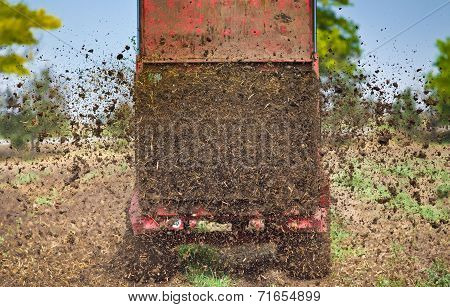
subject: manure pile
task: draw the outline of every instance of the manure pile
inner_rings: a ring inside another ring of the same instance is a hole
[[[294,207],[304,212],[316,201],[319,187],[319,159],[320,125],[318,101],[319,83],[313,72],[303,64],[232,63],[208,64],[155,64],[144,66],[136,85],[136,137],[137,182],[140,190],[141,202],[149,210],[161,205],[187,213],[195,206],[202,206],[218,212],[245,213],[254,210],[274,212]]]

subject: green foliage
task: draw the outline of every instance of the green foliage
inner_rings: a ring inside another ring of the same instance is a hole
[[[81,178],[80,182],[81,181],[82,183],[86,183],[99,176],[98,172],[96,171],[91,171],[87,173]]]
[[[51,206],[54,204],[54,200],[57,198],[58,194],[55,188],[50,194],[36,197],[34,204],[38,206]]]
[[[23,173],[16,175],[15,184],[18,185],[26,185],[37,181],[39,178],[38,174],[37,174],[33,172],[28,172],[30,173]]]
[[[359,194],[364,200],[375,201],[383,199],[389,198],[390,195],[388,189],[384,185],[380,184],[376,184],[370,175],[368,171],[365,170],[365,168],[357,163],[353,163],[352,171],[348,172],[349,173],[344,172],[340,173],[335,179],[335,182],[340,185],[347,187]]]
[[[131,106],[125,103],[119,106],[114,112],[110,120],[108,121],[106,129],[104,131],[105,136],[109,136],[120,139],[130,140],[132,135],[132,130],[133,110]]]
[[[391,246],[391,250],[393,253],[395,257],[399,257],[400,253],[404,252],[404,246],[399,243],[395,242],[393,242]]]
[[[335,12],[335,8],[352,5],[349,0],[318,0],[318,49],[320,57],[320,68],[323,73],[327,74],[331,74],[343,72],[350,74],[356,70],[356,65],[352,61],[361,55],[360,40],[357,33],[358,29],[357,25],[346,18],[338,16]]]
[[[24,110],[20,113],[10,113],[0,112],[0,136],[9,139],[12,147],[19,149],[26,147],[27,142],[31,140],[31,136],[27,128],[28,120],[31,120],[32,116],[28,110]]]
[[[217,275],[210,271],[196,268],[189,267],[186,273],[186,278],[193,286],[198,287],[227,287],[231,286],[232,282],[228,276],[224,275]]]
[[[49,206],[52,204],[52,200],[51,197],[47,196],[40,196],[36,198],[35,203],[36,205],[40,206],[44,205]]]
[[[409,214],[416,214],[430,223],[449,222],[450,213],[448,209],[437,202],[433,205],[429,204],[422,204],[418,202],[406,191],[411,179],[427,176],[432,180],[442,183],[437,188],[437,195],[444,196],[448,188],[448,171],[434,168],[427,164],[421,165],[414,165],[411,163],[398,164],[393,166],[380,165],[369,161],[364,161],[364,163],[353,162],[349,171],[342,171],[333,177],[333,182],[338,185],[349,188],[359,196],[362,200],[371,201],[385,201],[390,209],[398,209]],[[406,190],[392,196],[384,184],[379,183],[380,175],[385,176],[393,176],[400,185],[400,189]]]
[[[0,72],[3,73],[15,73],[20,75],[24,75],[29,73],[29,71],[24,67],[25,61],[26,63],[26,58],[23,57],[16,54],[8,54],[6,55],[0,55]]]
[[[438,40],[436,44],[440,53],[433,65],[438,69],[438,73],[429,73],[427,77],[427,88],[433,90],[434,96],[432,100],[433,101],[432,105],[439,115],[439,120],[445,124],[449,124],[450,114],[450,36],[445,40]]]
[[[383,277],[379,277],[376,286],[379,287],[403,287],[405,286],[405,282],[403,280],[395,279],[391,279],[381,276]]]
[[[410,214],[417,214],[426,220],[430,222],[438,223],[442,221],[448,222],[449,218],[449,214],[446,210],[429,205],[422,205],[412,198],[408,193],[404,192],[400,192],[391,200],[389,204],[394,208],[401,209]]]
[[[322,90],[327,93],[324,100],[323,111],[323,129],[326,134],[331,136],[331,140],[336,141],[345,136],[353,138],[355,133],[367,126],[370,115],[370,110],[361,97],[359,89],[360,80],[342,74],[332,78],[328,78],[322,82]]]
[[[413,179],[416,175],[414,171],[412,166],[406,163],[404,164],[396,164],[396,165],[392,167],[387,169],[388,171],[394,175],[395,175],[406,178]]]
[[[119,172],[122,173],[126,173],[124,172],[128,171],[129,167],[128,163],[124,162],[122,162],[119,166]]]
[[[34,10],[30,10],[27,5],[23,3],[11,4],[5,0],[0,1],[0,49],[10,47],[5,54],[0,54],[0,73],[13,73],[21,75],[30,73],[24,66],[25,62],[31,58],[31,56],[24,57],[11,50],[14,45],[33,45],[38,42],[34,36],[33,29],[37,29],[50,30],[59,28],[62,25],[59,19],[46,13],[44,9]]]
[[[420,118],[417,112],[417,97],[413,94],[411,89],[407,88],[400,94],[394,102],[392,108],[392,112],[391,125],[398,129],[403,130],[410,133],[415,131],[420,124]]]
[[[32,151],[38,150],[39,143],[46,137],[51,137],[64,135],[68,135],[70,130],[68,118],[64,114],[65,100],[60,90],[59,86],[53,78],[47,69],[38,76],[33,79],[27,88],[25,88],[20,98],[12,95],[6,99],[6,105],[0,110],[4,110],[0,113],[0,135],[10,140],[13,147],[19,149],[23,149],[29,141],[30,142]]]
[[[352,234],[344,228],[345,226],[341,219],[340,219],[334,214],[332,214],[332,220],[330,224],[331,249],[331,253],[334,260],[341,261],[349,257],[359,256],[364,254],[364,250],[361,248],[355,248],[345,243],[351,238]]]
[[[440,198],[447,198],[449,196],[450,188],[450,183],[446,183],[439,185],[437,188],[437,196]]]
[[[450,287],[450,273],[447,266],[446,266],[444,262],[437,260],[435,261],[434,261],[431,267],[427,270],[428,276],[428,280],[425,282],[424,286],[431,287]]]
[[[364,104],[358,89],[362,83],[361,76],[355,77],[356,73],[361,73],[357,70],[356,61],[362,53],[357,24],[348,19],[336,14],[338,8],[352,5],[349,0],[319,0],[317,11],[317,43],[321,76],[327,76],[322,79],[323,107],[323,126],[325,134],[334,142],[340,142],[353,137],[356,131],[368,125],[369,109]]]
[[[420,177],[429,177],[430,180],[437,181],[442,183],[446,183],[450,180],[450,176],[448,171],[443,168],[438,168],[433,165],[433,160],[428,160],[416,159],[414,160],[410,160],[403,163],[399,163],[391,166],[385,165],[380,165],[373,166],[376,170],[380,170],[384,175],[394,175],[400,177],[397,181],[402,181],[403,178],[412,179]]]

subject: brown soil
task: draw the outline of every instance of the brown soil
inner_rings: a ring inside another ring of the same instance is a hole
[[[118,151],[104,144],[94,144],[90,147],[72,148],[43,148],[42,153],[33,159],[23,159],[4,145],[0,152],[0,286],[113,286],[136,285],[153,286],[158,285],[177,286],[190,284],[182,272],[178,272],[171,280],[162,284],[132,278],[125,269],[127,264],[123,254],[128,240],[124,239],[126,227],[125,209],[134,190],[134,170],[129,148]],[[383,203],[361,200],[355,191],[334,184],[332,194],[334,198],[334,213],[345,225],[345,231],[350,234],[337,245],[348,252],[345,257],[333,258],[332,272],[325,280],[301,281],[291,278],[289,273],[271,267],[265,268],[250,278],[240,275],[232,275],[233,284],[243,286],[303,286],[307,285],[354,286],[374,286],[384,279],[399,281],[404,285],[414,286],[427,278],[429,269],[436,260],[442,261],[447,267],[450,262],[449,256],[448,223],[433,224],[416,215],[405,214],[402,210],[392,210]],[[375,140],[362,144],[354,143],[337,148],[326,148],[324,159],[333,176],[348,167],[348,161],[355,158],[364,161],[368,159],[384,160],[387,165],[396,165],[407,158],[432,164],[436,167],[448,171],[449,150],[443,145],[433,145],[423,149],[416,144],[390,141],[388,145],[381,145]],[[407,192],[417,192],[424,202],[434,197],[435,184],[422,177]],[[414,152],[422,151],[427,158],[415,157]]]

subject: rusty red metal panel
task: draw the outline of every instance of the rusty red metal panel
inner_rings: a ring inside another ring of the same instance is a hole
[[[234,62],[238,61],[253,62],[311,62],[314,53],[313,34],[313,0],[140,0],[140,47],[141,57],[144,62]]]

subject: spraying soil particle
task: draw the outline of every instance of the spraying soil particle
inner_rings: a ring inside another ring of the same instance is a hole
[[[235,214],[256,210],[269,212],[294,208],[303,213],[317,203],[319,162],[318,149],[320,138],[317,77],[303,64],[232,63],[220,64],[155,64],[145,66],[137,83],[138,99],[136,103],[138,183],[141,193],[141,204],[150,209],[163,205],[167,207],[187,212],[197,205],[219,212],[231,211]]]

